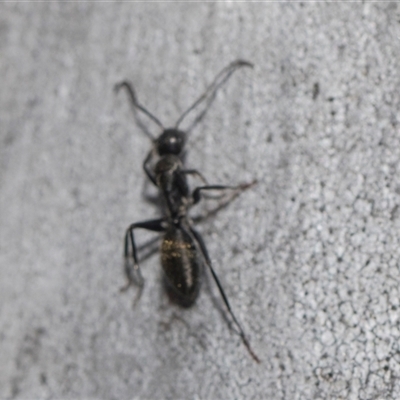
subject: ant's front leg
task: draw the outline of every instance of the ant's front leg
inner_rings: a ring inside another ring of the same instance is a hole
[[[125,273],[128,281],[127,284],[120,289],[122,291],[126,291],[131,285],[135,285],[139,286],[139,290],[134,302],[134,307],[140,298],[143,288],[144,282],[138,262],[137,251],[134,238],[133,229],[140,228],[156,232],[165,232],[165,224],[164,226],[165,219],[157,219],[155,220],[151,220],[135,223],[129,226],[126,231],[124,249],[125,269]],[[131,243],[132,253],[129,252],[129,243]]]
[[[155,176],[150,166],[150,163],[152,159],[154,156],[154,149],[152,149],[147,156],[144,162],[143,163],[143,168],[146,174],[151,181],[155,186],[158,186],[156,180]]]

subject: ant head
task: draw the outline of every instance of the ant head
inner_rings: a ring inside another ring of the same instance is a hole
[[[155,141],[157,151],[160,156],[167,155],[165,154],[179,155],[182,151],[186,141],[186,136],[185,132],[172,128],[168,129],[165,129],[158,139]]]

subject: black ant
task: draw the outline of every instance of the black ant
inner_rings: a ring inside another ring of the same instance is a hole
[[[144,221],[131,224],[126,231],[124,248],[125,270],[128,282],[121,290],[125,290],[134,284],[140,287],[136,300],[139,299],[144,283],[139,266],[134,236],[134,230],[138,228],[164,233],[161,248],[161,262],[168,291],[177,303],[184,307],[190,307],[196,300],[200,288],[204,261],[209,268],[229,313],[245,346],[255,361],[259,363],[259,359],[250,346],[243,330],[232,310],[226,295],[213,267],[204,242],[201,236],[193,227],[188,217],[188,212],[190,208],[201,200],[201,192],[209,190],[224,190],[228,189],[240,192],[254,185],[256,182],[236,186],[214,185],[208,185],[197,187],[191,193],[187,180],[187,175],[196,175],[206,182],[202,175],[198,171],[184,168],[182,159],[184,147],[186,142],[186,132],[179,130],[179,125],[188,114],[201,104],[205,102],[205,108],[196,118],[191,128],[201,120],[215,96],[217,91],[229,78],[236,69],[243,67],[254,67],[248,61],[236,60],[222,70],[200,98],[181,115],[173,128],[165,129],[159,120],[138,103],[133,87],[129,82],[124,81],[114,87],[117,91],[123,87],[127,90],[133,107],[146,115],[162,129],[161,135],[156,139],[146,132],[153,139],[153,148],[149,153],[143,164],[144,170],[149,178],[160,190],[166,205],[167,216],[157,219]],[[149,166],[157,155],[158,159],[153,168]],[[131,245],[132,253],[128,250]]]

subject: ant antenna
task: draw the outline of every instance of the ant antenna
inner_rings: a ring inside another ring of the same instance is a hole
[[[154,122],[164,131],[165,129],[161,122],[145,108],[138,103],[133,87],[130,82],[126,81],[124,81],[114,86],[114,90],[117,92],[123,87],[125,87],[130,97],[131,103],[134,109],[137,109],[141,111],[146,115]],[[146,134],[151,137],[151,138],[154,142],[155,139],[146,129]]]
[[[200,104],[206,100],[206,106],[204,110],[197,116],[192,124],[187,131],[191,130],[204,116],[215,97],[217,91],[230,77],[238,68],[244,67],[248,67],[253,68],[253,64],[249,62],[242,60],[236,60],[230,64],[226,67],[219,73],[211,84],[195,103],[186,110],[179,118],[175,125],[175,129],[178,129],[178,127],[185,117]]]

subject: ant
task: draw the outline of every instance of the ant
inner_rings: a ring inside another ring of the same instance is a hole
[[[197,170],[184,168],[183,161],[184,149],[186,141],[186,132],[179,130],[179,125],[189,113],[203,103],[206,107],[195,119],[190,129],[194,127],[203,117],[214,99],[218,90],[239,67],[254,67],[251,63],[241,60],[236,60],[223,69],[216,77],[200,98],[191,105],[179,118],[174,127],[165,129],[161,122],[145,108],[138,103],[133,86],[125,80],[114,87],[116,91],[125,88],[130,98],[133,109],[141,111],[161,128],[162,132],[159,138],[154,138],[146,129],[146,133],[152,138],[153,146],[143,163],[143,168],[150,181],[160,190],[166,206],[166,217],[133,223],[126,230],[124,245],[125,271],[128,282],[120,291],[124,291],[134,284],[140,287],[135,302],[139,299],[144,285],[144,281],[140,270],[134,236],[134,230],[139,228],[164,234],[161,246],[161,261],[168,293],[181,307],[189,307],[194,303],[198,296],[200,288],[204,262],[208,267],[215,281],[227,309],[236,327],[243,343],[254,360],[260,364],[260,360],[251,347],[240,324],[234,314],[227,297],[212,264],[205,244],[202,237],[193,226],[192,222],[188,217],[188,212],[190,208],[201,200],[202,192],[210,190],[233,190],[239,193],[253,186],[257,181],[237,186],[208,185],[205,179]],[[195,188],[191,193],[187,180],[187,175],[197,175],[206,185]],[[153,167],[155,157],[159,158]]]

